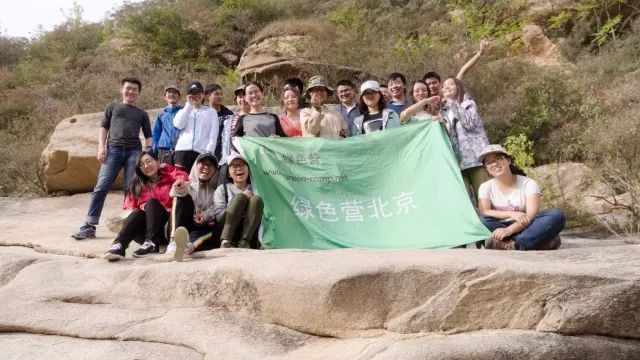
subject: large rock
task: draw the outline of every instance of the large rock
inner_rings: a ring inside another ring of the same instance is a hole
[[[0,237],[0,246],[0,340],[4,358],[101,359],[137,358],[268,359],[568,359],[636,359],[640,349],[640,247],[617,240],[593,240],[565,237],[560,250],[544,252],[493,251],[470,249],[373,251],[356,249],[323,251],[217,249],[181,263],[168,263],[152,258],[111,263],[91,257],[93,249],[105,250],[111,240],[100,226],[96,240],[77,241],[67,238],[84,212],[88,194],[63,198],[17,200],[0,199],[2,233]],[[108,197],[110,207],[120,202],[122,193]]]

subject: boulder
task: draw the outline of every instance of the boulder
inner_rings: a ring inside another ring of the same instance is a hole
[[[91,191],[95,185],[100,165],[96,157],[99,130],[101,121],[104,116],[103,112],[73,116],[63,120],[57,125],[50,139],[49,143],[42,153],[41,160],[43,170],[44,182],[48,192],[55,192],[62,191],[70,193],[74,193]],[[153,126],[154,118],[163,110],[159,109],[147,110]],[[121,173],[113,189],[122,189],[123,177]],[[141,142],[144,140],[141,134]]]
[[[522,38],[528,53],[526,56],[527,59],[537,65],[542,66],[560,66],[559,55],[559,51],[556,45],[550,41],[548,37],[543,32],[539,25],[531,24],[524,27]]]

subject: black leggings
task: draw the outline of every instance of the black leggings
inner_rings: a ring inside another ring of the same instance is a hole
[[[163,245],[167,243],[165,232],[165,225],[169,219],[169,214],[162,204],[155,199],[151,199],[146,202],[144,211],[139,209],[134,210],[125,220],[122,229],[116,238],[115,242],[121,243],[126,249],[132,240],[141,244],[145,241],[152,241],[156,246]]]
[[[191,169],[194,164],[196,159],[200,153],[192,150],[185,150],[183,151],[175,151],[174,156],[174,162],[176,167],[182,168],[185,172],[190,173]]]

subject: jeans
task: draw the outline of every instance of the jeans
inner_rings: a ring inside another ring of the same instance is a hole
[[[522,250],[534,250],[538,249],[548,241],[557,236],[564,227],[565,223],[565,217],[561,210],[557,209],[551,209],[547,211],[538,213],[529,226],[519,233],[510,237],[515,241],[517,249]],[[500,221],[495,218],[487,216],[483,216],[479,218],[485,226],[492,232],[499,228],[506,228],[514,222],[512,221]]]
[[[85,221],[90,224],[97,225],[99,221],[106,197],[112,186],[120,170],[124,167],[125,189],[127,189],[134,174],[137,163],[138,157],[141,153],[141,149],[135,147],[130,149],[119,146],[109,146],[107,150],[107,156],[105,162],[101,164],[96,185],[91,195],[88,213]]]
[[[161,203],[154,199],[150,199],[145,204],[145,210],[136,209],[126,218],[122,229],[117,236],[114,243],[121,243],[126,250],[131,241],[135,241],[140,244],[148,240],[153,242],[156,246],[165,245],[167,242],[164,228],[169,218],[169,214]]]

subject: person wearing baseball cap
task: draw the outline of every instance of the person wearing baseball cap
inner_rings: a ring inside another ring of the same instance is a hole
[[[245,248],[258,247],[255,237],[262,218],[264,204],[260,196],[256,195],[250,182],[250,171],[247,160],[239,153],[231,153],[227,159],[228,169],[228,178],[229,182],[219,185],[215,192],[214,199],[214,213],[216,221],[222,228],[220,248],[236,247]]]
[[[307,88],[304,93],[306,98],[309,100],[310,108],[303,109],[300,113],[300,120],[303,137],[322,137],[340,139],[347,136],[346,123],[339,113],[330,109],[324,105],[328,97],[332,95],[334,90],[328,86],[325,78],[317,75],[310,78]]]
[[[180,92],[176,86],[172,84],[164,87],[164,99],[167,103],[167,107],[163,108],[163,112],[156,118],[152,131],[152,150],[157,155],[159,163],[174,165],[174,155],[175,147],[180,131],[173,124],[173,120],[177,112],[183,107],[179,104],[180,98]]]
[[[534,180],[526,176],[524,172],[513,164],[513,158],[500,144],[493,144],[485,147],[478,159],[492,178],[480,185],[478,193],[478,207],[481,222],[492,232],[492,236],[485,241],[485,247],[489,249],[510,250],[555,250],[562,244],[559,235],[565,224],[565,217],[561,210],[555,208],[540,212],[540,187]]]
[[[355,136],[370,133],[400,126],[399,115],[393,110],[385,108],[385,101],[378,82],[373,80],[367,80],[360,86],[360,92],[359,111],[361,115],[355,118],[353,123],[349,130],[349,136]]]
[[[173,119],[174,126],[181,131],[176,144],[174,161],[176,166],[190,172],[193,165],[199,154],[206,152],[214,152],[217,145],[219,129],[219,123],[217,112],[210,107],[203,106],[205,97],[203,85],[198,81],[191,81],[187,87],[187,101],[183,109],[180,110]]]
[[[175,261],[182,261],[184,255],[189,255],[197,249],[202,247],[204,243],[212,239],[212,235],[216,224],[214,213],[214,195],[217,184],[218,159],[212,152],[206,152],[198,155],[189,175],[189,181],[177,181],[173,184],[170,194],[175,200],[174,209],[172,213],[172,223],[175,228],[174,239],[167,248],[167,253],[172,254]]]

